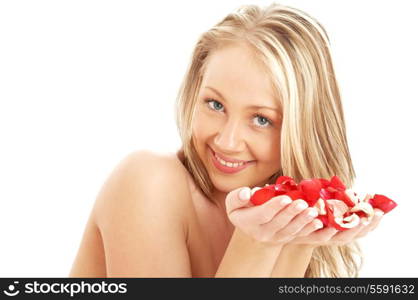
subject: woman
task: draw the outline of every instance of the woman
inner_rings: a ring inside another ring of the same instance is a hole
[[[330,54],[328,37],[323,27],[306,13],[290,7],[274,4],[264,8],[252,5],[242,6],[202,35],[197,43],[178,96],[177,123],[183,146],[176,154],[158,154],[143,150],[131,153],[116,168],[104,185],[99,194],[91,214],[76,258],[70,273],[72,277],[325,277],[358,276],[361,253],[355,240],[377,227],[383,213],[376,209],[372,221],[339,233],[334,228],[322,228],[322,223],[316,218],[317,212],[300,199],[292,202],[285,196],[276,197],[259,206],[250,205],[249,197],[257,188],[273,183],[281,175],[291,176],[298,182],[305,178],[339,176],[348,187],[352,186],[355,176],[346,139],[345,124],[340,96]]]

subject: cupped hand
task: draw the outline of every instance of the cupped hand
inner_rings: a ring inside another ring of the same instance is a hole
[[[269,245],[277,245],[284,244],[296,238],[301,234],[307,234],[304,230],[308,224],[312,222],[317,215],[316,209],[308,206],[307,202],[301,199],[293,201],[289,197],[284,195],[275,197],[266,202],[261,205],[254,206],[250,201],[251,191],[249,187],[235,189],[226,196],[226,209],[229,219],[234,226],[249,236],[254,240]],[[255,192],[256,187],[252,192]]]
[[[315,247],[319,246],[334,245],[340,246],[345,245],[365,236],[370,232],[376,229],[380,222],[384,214],[382,210],[378,209],[374,209],[374,214],[371,220],[368,222],[366,218],[362,218],[360,224],[348,230],[340,231],[332,227],[327,227],[319,230],[315,229],[318,225],[322,227],[322,223],[319,219],[315,219],[304,227],[299,234],[299,235],[287,243],[290,244],[301,244]]]

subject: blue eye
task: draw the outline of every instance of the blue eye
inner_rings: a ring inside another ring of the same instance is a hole
[[[258,120],[262,120],[261,123],[264,123],[260,125],[262,126],[257,125],[255,126],[262,127],[266,127],[271,126],[273,125],[272,121],[265,117],[261,115],[257,114],[253,116],[256,118],[258,118]]]
[[[252,118],[260,120],[262,124],[260,125],[256,124],[254,125],[260,128],[266,128],[270,126],[273,126],[273,122],[269,119],[259,114],[256,114],[252,116],[254,117]],[[206,99],[205,102],[209,107],[212,110],[217,111],[221,111],[222,108],[223,110],[223,105],[219,102],[213,99]]]
[[[210,108],[214,110],[219,111],[217,108],[221,108],[224,106],[221,103],[215,100],[211,99],[209,99],[205,100],[205,101]],[[213,109],[211,105],[209,104],[213,103],[214,108]]]

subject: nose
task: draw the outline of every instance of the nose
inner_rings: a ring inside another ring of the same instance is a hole
[[[216,146],[226,152],[234,153],[235,152],[239,152],[244,150],[244,141],[242,137],[242,133],[241,129],[239,125],[239,120],[235,120],[229,119],[223,128],[220,128],[218,133],[215,138],[214,142]]]

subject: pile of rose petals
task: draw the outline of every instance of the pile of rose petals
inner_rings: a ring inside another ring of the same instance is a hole
[[[302,199],[306,201],[310,207],[315,207],[318,213],[318,217],[325,226],[330,226],[340,230],[346,230],[354,227],[358,225],[363,217],[370,221],[374,214],[374,208],[378,208],[386,214],[397,206],[394,201],[385,196],[376,194],[366,194],[363,198],[352,191],[346,188],[342,181],[335,175],[329,180],[321,178],[317,179],[304,179],[297,185],[292,178],[287,176],[281,176],[277,179],[275,184],[268,185],[256,191],[252,196],[250,200],[254,205],[260,205],[272,198],[281,195],[287,195],[293,200]]]

